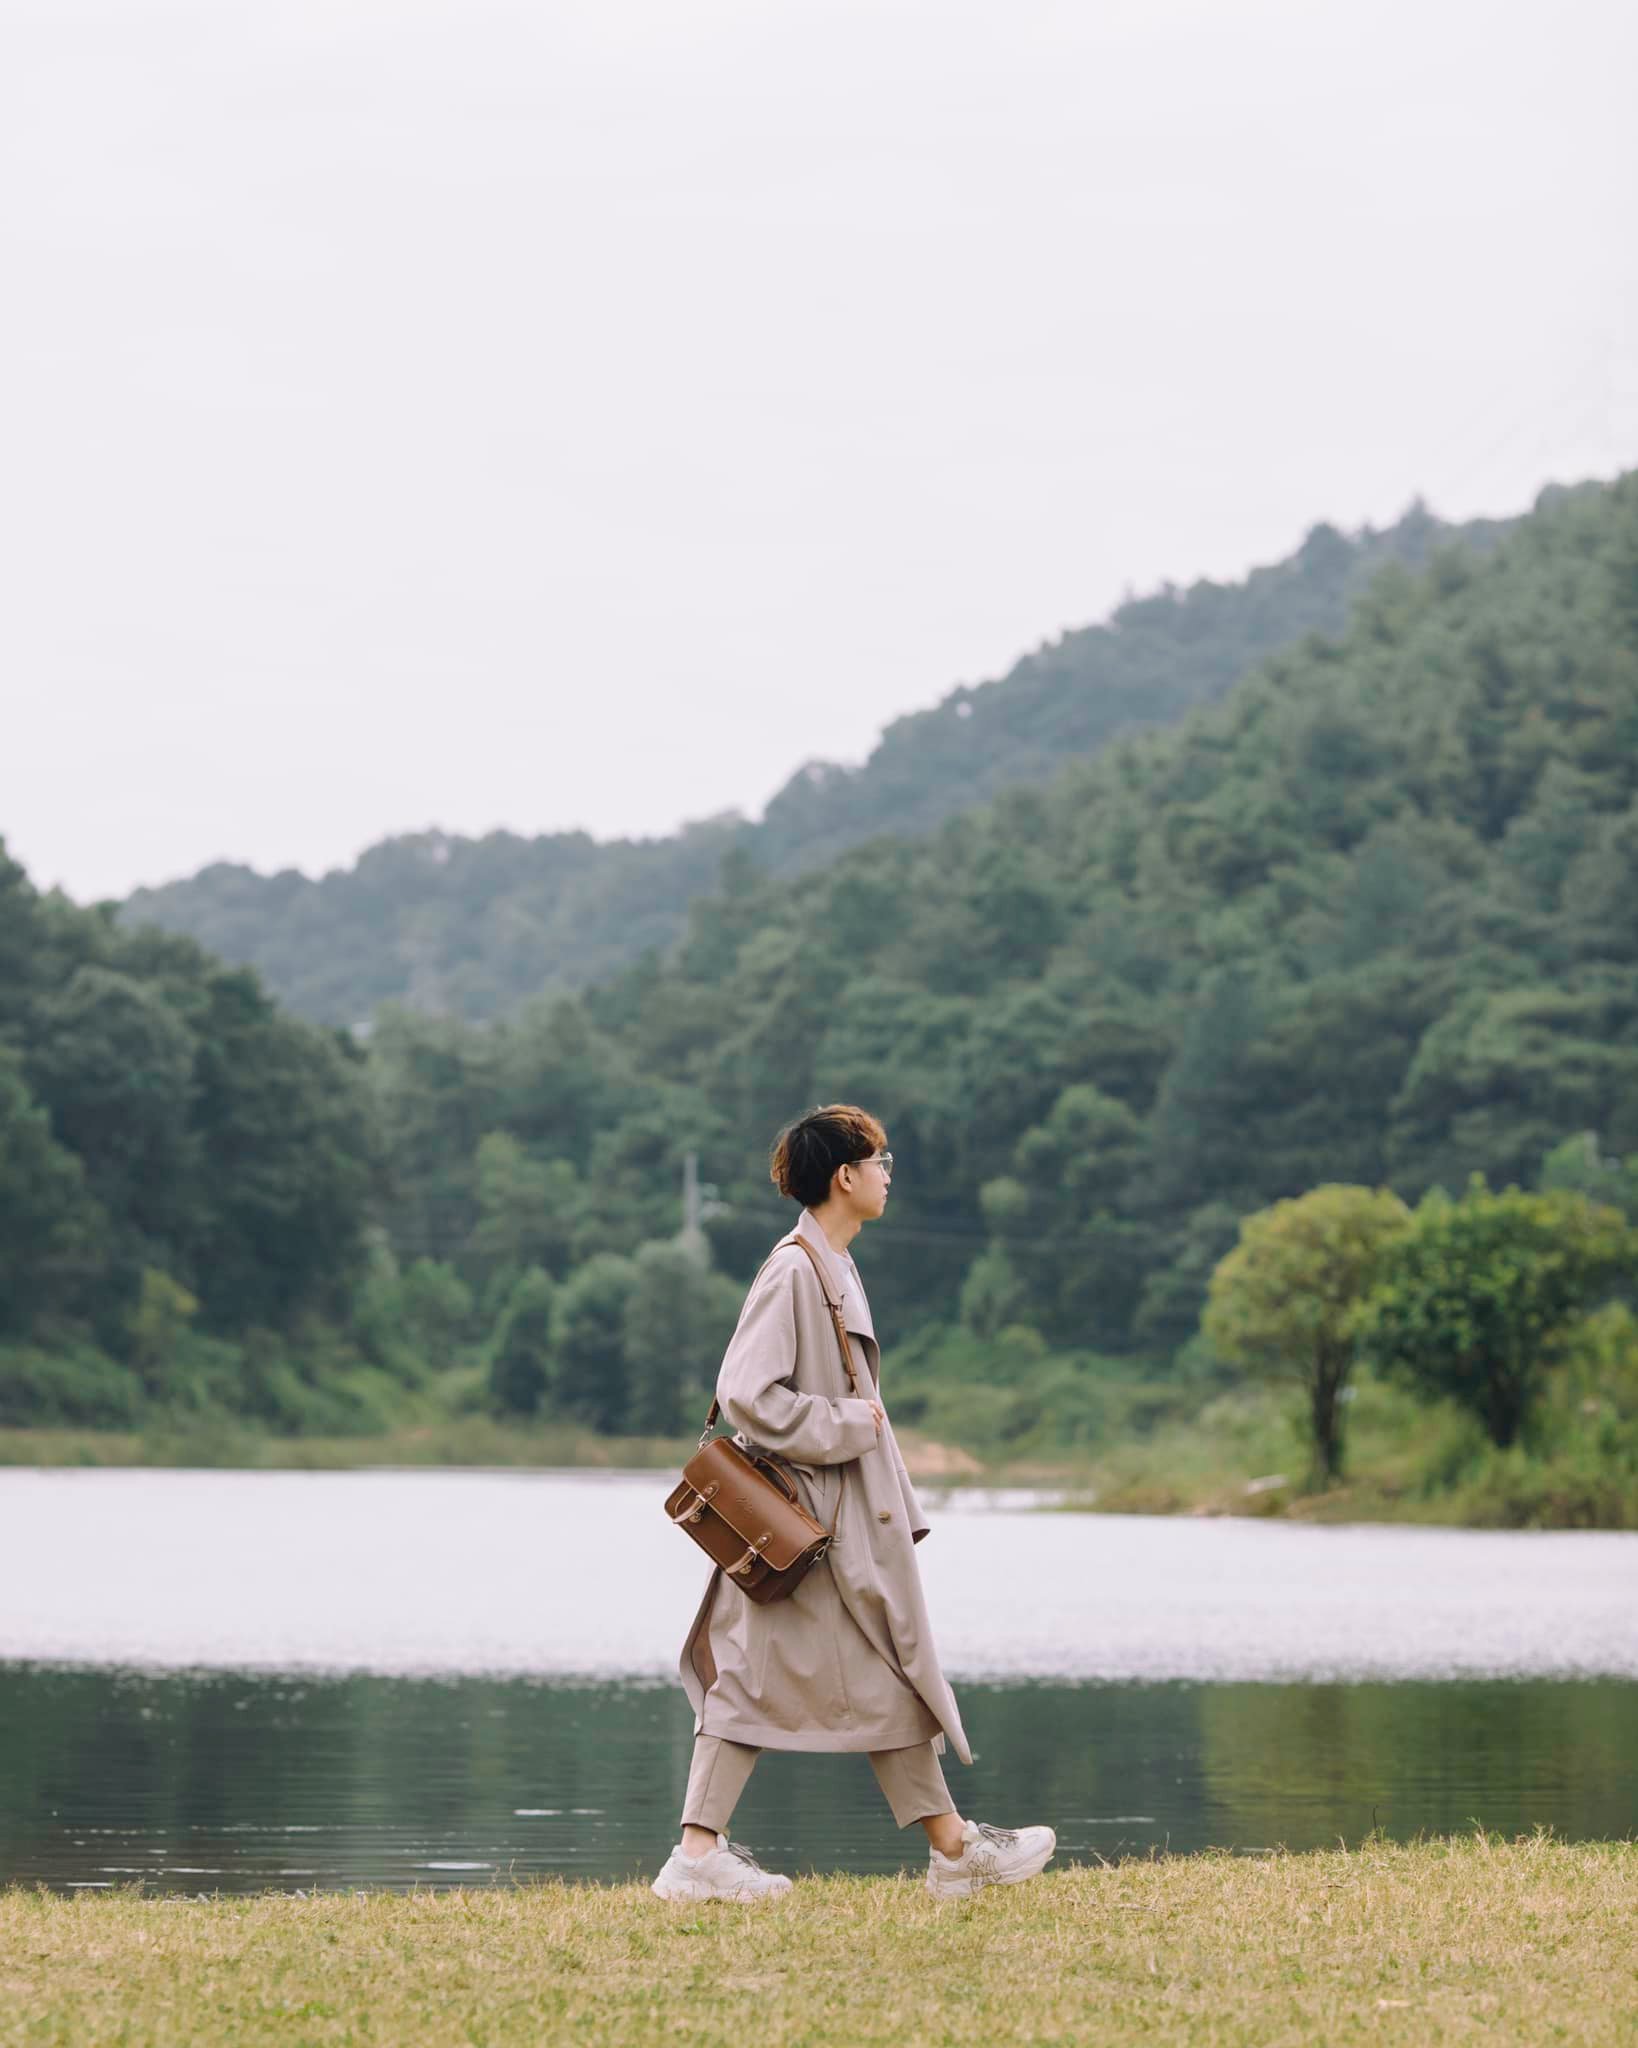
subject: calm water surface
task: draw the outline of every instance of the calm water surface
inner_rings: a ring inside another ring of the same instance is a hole
[[[0,1471],[0,1878],[74,1889],[143,1881],[165,1891],[489,1883],[549,1873],[604,1879],[653,1872],[667,1851],[687,1770],[692,1720],[671,1675],[705,1573],[659,1513],[664,1474],[269,1474]],[[1068,1859],[1202,1847],[1305,1847],[1365,1833],[1551,1827],[1582,1838],[1638,1833],[1638,1537],[1615,1535],[1524,1536],[1043,1514],[1021,1499],[967,1495],[936,1504],[921,1558],[946,1664],[958,1681],[977,1764],[948,1767],[962,1807],[988,1819],[1053,1819]],[[767,1756],[734,1825],[781,1867],[876,1870],[920,1860],[919,1838],[895,1832],[862,1757]]]

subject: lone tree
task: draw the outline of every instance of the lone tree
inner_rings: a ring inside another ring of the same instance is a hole
[[[1460,1201],[1435,1190],[1419,1204],[1410,1230],[1396,1243],[1360,1320],[1360,1345],[1383,1366],[1426,1393],[1451,1396],[1477,1413],[1492,1441],[1503,1449],[1514,1442],[1539,1394],[1568,1329],[1612,1282],[1633,1270],[1638,1241],[1619,1211],[1570,1191],[1531,1194],[1514,1187],[1495,1192],[1476,1174]]]
[[[1359,1311],[1390,1245],[1410,1228],[1410,1211],[1391,1191],[1332,1184],[1275,1204],[1241,1221],[1239,1243],[1216,1265],[1202,1327],[1218,1353],[1262,1376],[1300,1384],[1307,1392],[1316,1482],[1324,1487],[1340,1474],[1343,1451],[1339,1399],[1356,1356],[1354,1329]]]

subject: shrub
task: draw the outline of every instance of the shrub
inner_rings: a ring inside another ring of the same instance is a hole
[[[558,1411],[608,1435],[620,1432],[630,1408],[624,1319],[639,1279],[635,1260],[613,1253],[599,1253],[582,1264],[561,1287],[554,1314],[552,1403]]]
[[[79,1345],[62,1352],[49,1352],[29,1346],[0,1347],[0,1425],[15,1427],[58,1424],[127,1429],[141,1421],[146,1405],[139,1376],[89,1345]]]
[[[139,1295],[128,1316],[129,1352],[134,1365],[151,1391],[161,1390],[199,1306],[196,1298],[164,1271],[149,1266],[142,1271]]]
[[[551,1385],[554,1359],[553,1351],[556,1290],[549,1276],[541,1268],[531,1268],[515,1284],[497,1327],[490,1351],[489,1388],[494,1408],[503,1415],[532,1415],[539,1411]]]
[[[1631,1457],[1608,1459],[1587,1446],[1548,1460],[1533,1460],[1517,1447],[1506,1450],[1492,1449],[1460,1492],[1464,1520],[1476,1525],[1518,1529],[1638,1529],[1638,1466]]]
[[[678,1243],[660,1240],[642,1245],[632,1261],[634,1281],[623,1308],[621,1329],[627,1404],[620,1426],[625,1433],[664,1435],[698,1428],[703,1422],[722,1356],[736,1325],[744,1289],[711,1269]]]

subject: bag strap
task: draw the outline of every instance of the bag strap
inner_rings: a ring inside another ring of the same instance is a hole
[[[858,1397],[857,1377],[840,1304],[831,1300],[819,1258],[812,1246],[793,1231],[773,1247],[758,1276],[777,1251],[791,1245],[799,1246],[812,1264],[836,1334],[842,1360],[853,1397]],[[699,1440],[700,1448],[704,1447],[719,1417],[721,1405],[713,1395],[705,1425]]]
[[[853,1396],[858,1397],[857,1379],[840,1303],[831,1300],[818,1255],[810,1244],[794,1232],[781,1244],[796,1244],[806,1253],[813,1267],[837,1337],[842,1360]],[[845,1495],[847,1479],[847,1462],[840,1464],[837,1502],[828,1534],[831,1541],[835,1540]]]
[[[840,1302],[831,1300],[819,1258],[811,1244],[793,1232],[782,1244],[795,1244],[803,1250],[813,1267],[837,1337],[842,1362],[847,1375],[852,1395],[858,1397],[857,1378]]]

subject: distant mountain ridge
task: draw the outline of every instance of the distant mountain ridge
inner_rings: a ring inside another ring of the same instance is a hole
[[[1487,552],[1516,521],[1445,524],[1418,502],[1389,529],[1351,534],[1317,524],[1292,555],[1228,585],[1203,580],[1123,603],[1105,623],[1071,631],[1020,660],[1003,678],[952,691],[933,708],[894,719],[862,767],[811,762],[796,772],[755,823],[733,813],[691,824],[667,839],[600,842],[581,832],[528,837],[504,831],[473,839],[435,832],[395,836],[367,850],[353,867],[310,880],[292,869],[266,877],[241,864],[217,863],[188,879],[132,895],[121,919],[187,935],[229,961],[254,967],[283,1004],[312,1021],[361,1027],[384,1001],[475,1020],[499,1016],[540,991],[588,988],[681,935],[690,902],[714,889],[729,854],[774,875],[801,871],[883,832],[917,838],[1008,787],[1045,784],[1071,759],[1092,756],[1124,733],[1169,724],[1221,696],[1272,653],[1312,636],[1341,634],[1354,601],[1388,564],[1417,569],[1441,545]]]

